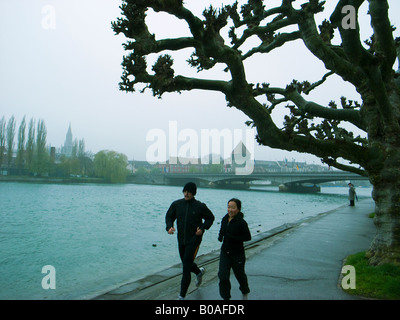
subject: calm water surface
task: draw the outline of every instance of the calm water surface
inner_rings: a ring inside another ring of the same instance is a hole
[[[171,202],[181,197],[182,187],[137,185],[97,185],[93,184],[77,185],[18,183],[2,182],[0,186],[0,299],[88,299],[120,285],[166,268],[179,262],[176,237],[166,234],[164,220],[165,214]],[[217,240],[220,219],[226,214],[226,201],[233,197],[241,199],[245,218],[253,235],[283,224],[321,213],[347,204],[347,188],[322,188],[321,194],[290,194],[277,192],[275,188],[263,188],[259,190],[220,190],[199,188],[196,198],[206,203],[216,217],[215,224],[205,233],[199,255],[218,249],[220,244]],[[42,267],[52,265],[56,271],[56,290],[42,288],[42,279],[47,275],[42,273]],[[356,188],[359,198],[370,197],[371,188]]]

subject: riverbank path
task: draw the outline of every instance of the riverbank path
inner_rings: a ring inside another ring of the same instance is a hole
[[[249,300],[273,300],[277,299],[290,300],[350,300],[359,298],[346,293],[340,288],[343,262],[347,256],[368,249],[375,234],[375,227],[372,219],[367,216],[374,211],[374,201],[367,199],[356,203],[355,207],[344,206],[311,218],[307,218],[294,224],[289,224],[255,236],[251,242],[247,243],[246,252],[247,259],[246,268],[250,289]],[[176,300],[178,296],[181,276],[181,265],[178,264],[159,273],[125,285],[95,298],[95,299],[126,300]],[[197,263],[207,269],[202,284],[198,289],[194,284],[194,275],[186,300],[221,300],[218,287],[218,251],[197,257]],[[236,279],[231,271],[232,300],[238,300],[242,299]]]

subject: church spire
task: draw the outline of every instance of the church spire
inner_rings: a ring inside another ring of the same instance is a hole
[[[69,123],[69,127],[67,132],[65,141],[64,145],[62,149],[62,153],[69,157],[72,155],[72,146],[73,148],[72,136],[71,123]]]

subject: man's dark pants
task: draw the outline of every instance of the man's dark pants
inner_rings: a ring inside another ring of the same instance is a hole
[[[202,238],[201,236],[196,236],[191,239],[189,243],[185,244],[180,244],[178,245],[180,257],[182,261],[183,265],[183,271],[181,283],[181,287],[180,296],[185,297],[191,281],[191,271],[197,275],[201,272],[194,260],[197,254]]]

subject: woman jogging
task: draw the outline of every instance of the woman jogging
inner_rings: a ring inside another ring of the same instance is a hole
[[[218,240],[222,243],[220,255],[219,274],[219,289],[221,297],[225,300],[229,300],[231,297],[230,269],[232,268],[235,276],[238,281],[240,286],[239,288],[243,295],[243,299],[247,299],[247,296],[250,291],[249,289],[247,277],[245,273],[245,262],[246,260],[243,242],[251,240],[251,235],[247,223],[244,219],[244,215],[241,211],[241,200],[234,198],[228,201],[228,212],[222,219]]]

